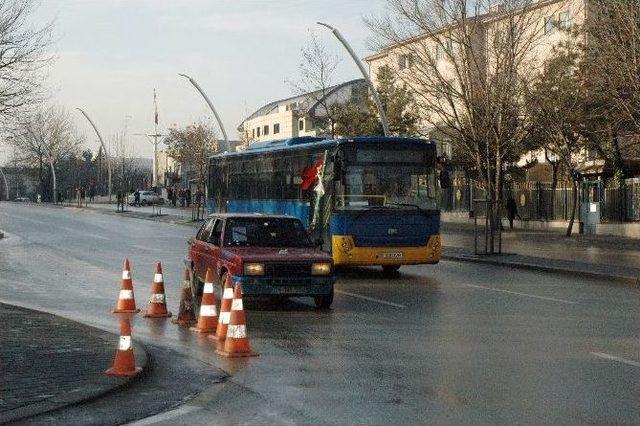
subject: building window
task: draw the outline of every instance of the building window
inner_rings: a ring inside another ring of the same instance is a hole
[[[439,45],[436,45],[434,49],[434,52],[435,60],[438,61],[441,59],[441,50]]]
[[[562,29],[569,29],[571,26],[571,20],[570,16],[569,11],[564,11],[559,14],[559,27]]]
[[[255,138],[256,134],[255,128],[253,129],[252,130],[252,138]]]
[[[269,127],[268,125],[264,125],[263,128],[263,135],[269,135]]]
[[[446,46],[447,52],[451,55],[453,51],[453,40],[450,38],[449,37],[446,41]]]
[[[300,119],[298,124],[299,130],[299,131],[303,131],[304,129],[304,119]]]
[[[544,34],[548,34],[552,32],[554,28],[554,16],[552,15],[553,16],[548,16],[544,18]]]
[[[414,59],[412,54],[402,54],[397,57],[398,67],[399,70],[405,70],[403,69],[409,68],[413,66]]]
[[[279,123],[275,123],[273,126],[273,134],[278,134],[280,131],[280,125]]]
[[[261,128],[259,127],[257,128],[256,129],[256,133],[257,137],[260,137]]]

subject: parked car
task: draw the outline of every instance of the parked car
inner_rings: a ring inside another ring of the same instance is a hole
[[[152,191],[143,190],[139,190],[140,198],[140,204],[144,206],[148,205],[159,204],[164,204],[164,199]],[[135,201],[134,193],[127,196],[127,201],[129,205],[133,205]]]
[[[320,242],[313,242],[300,220],[296,217],[253,214],[215,214],[208,217],[197,233],[195,237],[189,240],[189,252],[186,262],[191,272],[191,283],[195,302],[198,307],[202,295],[204,278],[208,268],[212,268],[215,274],[214,291],[219,295],[226,279],[230,274],[234,283],[241,283],[245,297],[260,296],[289,297],[313,297],[316,307],[327,310],[333,302],[335,276],[331,256],[319,249]]]
[[[30,202],[31,200],[27,197],[18,197],[14,199],[14,201],[19,202]]]

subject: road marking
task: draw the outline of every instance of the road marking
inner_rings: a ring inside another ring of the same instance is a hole
[[[637,367],[640,367],[640,362],[625,359],[625,358],[618,357],[604,353],[595,352],[591,352],[590,354],[596,357],[618,362]]]
[[[186,405],[177,409],[156,415],[137,421],[133,423],[129,423],[129,425],[136,426],[150,425],[158,423],[179,417],[195,411],[201,410],[203,408],[196,406]]]
[[[392,302],[382,300],[366,296],[353,293],[340,290],[335,290],[335,293],[337,293],[365,300],[374,302],[391,306],[399,308],[407,308],[407,306],[400,304]]]
[[[533,298],[550,301],[561,303],[570,304],[577,304],[577,302],[573,301],[542,296],[524,293],[501,289],[469,284],[463,284],[463,286],[474,288],[506,293],[516,295]]]

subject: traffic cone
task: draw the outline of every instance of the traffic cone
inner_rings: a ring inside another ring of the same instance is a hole
[[[190,283],[190,278],[189,269],[185,269],[184,280],[179,307],[179,312],[177,318],[173,319],[172,322],[179,325],[189,326],[195,323],[196,319],[193,307],[192,293]]]
[[[258,354],[251,351],[247,335],[246,326],[246,317],[243,309],[242,294],[242,289],[240,283],[235,286],[229,323],[223,349],[217,349],[216,352],[221,355],[227,357],[247,357],[258,356]]]
[[[217,327],[216,332],[215,339],[220,340],[224,340],[226,337],[230,316],[234,290],[233,289],[232,279],[230,274],[228,274],[224,285],[222,301],[221,302],[220,313]]]
[[[114,362],[112,367],[104,372],[108,375],[121,376],[133,376],[141,372],[142,368],[136,366],[134,352],[132,346],[130,318],[120,318],[120,336],[118,348],[115,353]]]
[[[158,318],[169,317],[173,314],[167,310],[162,270],[161,263],[157,261],[156,270],[152,286],[152,293],[150,298],[148,307],[143,317]]]
[[[202,333],[210,333],[216,330],[218,319],[216,303],[216,299],[213,290],[213,281],[214,275],[212,270],[208,267],[206,274],[199,317],[197,325],[195,327],[191,327],[190,330]]]
[[[133,290],[133,285],[129,260],[125,258],[122,275],[121,290],[120,288],[119,296],[116,307],[112,313],[138,313],[140,310],[136,308],[136,305]]]

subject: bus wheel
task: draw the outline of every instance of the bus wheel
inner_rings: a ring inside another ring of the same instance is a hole
[[[333,288],[330,293],[326,295],[322,295],[314,296],[314,300],[316,308],[319,309],[323,310],[327,310],[330,308],[333,301],[334,293]]]
[[[400,268],[400,265],[383,265],[382,267],[384,275],[397,275]]]

